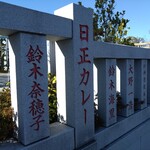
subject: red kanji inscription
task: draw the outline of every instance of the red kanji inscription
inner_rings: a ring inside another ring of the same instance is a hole
[[[80,55],[80,62],[79,60],[78,64],[87,63],[91,63],[91,62],[88,58],[88,54],[85,52],[89,50],[88,49],[87,47],[84,48],[80,48],[80,50],[82,53],[82,55]]]
[[[110,94],[112,95],[109,95],[109,105],[112,104],[114,104],[115,100],[114,94]]]
[[[88,43],[88,26],[86,25],[80,25],[80,39],[83,40],[87,41]]]
[[[84,90],[81,90],[82,96],[82,105],[84,105],[90,98],[90,93],[85,99],[85,95]]]
[[[82,78],[81,83],[80,81],[80,86],[82,83],[86,86],[88,82],[90,72],[88,71],[84,68],[83,67],[83,72],[84,73],[80,74]]]
[[[111,67],[110,65],[108,72],[109,76],[114,76],[115,72],[115,69],[113,65]]]
[[[43,55],[43,53],[40,49],[38,45],[37,46],[35,50],[34,50],[32,46],[30,45],[29,51],[28,52],[26,56],[27,56],[28,60],[27,62],[29,63],[31,62],[38,61],[36,62],[40,63],[40,61]]]
[[[133,67],[130,63],[129,68],[129,72],[127,73],[132,74],[133,74]]]
[[[115,88],[114,82],[111,80],[110,79],[109,88],[111,90]]]
[[[27,95],[31,95],[32,98],[38,98],[36,97],[41,96],[41,93],[45,91],[40,87],[40,84],[34,81],[33,80],[34,86],[33,84],[31,92]]]
[[[115,117],[115,109],[113,108],[109,110],[110,117],[109,118],[110,120]]]
[[[39,115],[35,117],[32,119],[36,121],[29,127],[35,127],[34,130],[38,131],[40,126],[40,123],[44,122],[44,119],[42,119],[42,115]]]
[[[34,68],[30,69],[31,73],[28,77],[34,76],[34,79],[37,79],[38,74],[39,76],[43,76],[43,74],[38,70],[42,69],[36,65],[38,64],[33,63],[33,67]]]
[[[28,108],[31,110],[28,112],[32,114],[32,116],[36,116],[38,114],[43,114],[44,113],[44,109],[42,100],[38,99],[37,100],[33,100],[31,103],[31,106]]]
[[[128,108],[130,110],[134,109],[133,108],[133,102],[131,101],[129,101]]]
[[[128,85],[132,86],[133,84],[133,77],[129,77],[128,80]]]
[[[87,117],[87,111],[88,110],[84,109],[84,122],[86,125]]]

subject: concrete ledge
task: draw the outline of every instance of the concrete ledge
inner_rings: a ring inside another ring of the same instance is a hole
[[[97,149],[97,145],[96,140],[95,142],[94,140],[90,142],[83,146],[76,150],[96,150]]]
[[[9,35],[19,31],[20,32],[26,32],[38,34],[43,34],[48,36],[48,38],[54,37],[53,38],[53,40],[57,40],[67,38],[71,38],[72,36],[72,20],[64,18],[49,14],[20,7],[13,5],[8,4],[3,2],[0,2],[0,14],[4,14],[2,15],[0,15],[0,20],[4,20],[0,22],[0,34],[3,35]]]
[[[107,147],[105,148],[108,150],[149,150],[150,146],[150,141],[149,143],[150,135],[150,118],[149,120],[145,122],[141,125],[136,128],[132,131],[126,134],[122,137],[118,139],[118,140],[111,144]]]
[[[74,148],[74,129],[63,124],[59,123],[55,123],[51,125],[50,126],[50,135],[52,135],[48,138],[44,139],[40,141],[27,146],[23,146],[23,145],[19,143],[9,144],[1,144],[0,146],[0,150],[56,150],[73,150]]]
[[[138,112],[137,112],[131,116],[127,118],[119,118],[117,123],[107,128],[102,128],[96,131],[95,136],[95,138],[97,142],[97,149],[99,149],[103,148],[109,144],[116,140],[128,132],[129,132],[141,124],[149,119],[150,119],[150,106],[146,108],[145,109]]]

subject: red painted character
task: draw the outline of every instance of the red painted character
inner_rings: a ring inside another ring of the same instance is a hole
[[[115,72],[115,69],[113,65],[111,67],[110,65],[108,72],[109,76],[114,76]]]
[[[112,95],[109,95],[109,105],[112,104],[114,104],[115,100],[114,94],[110,94]]]
[[[90,72],[88,71],[84,68],[83,67],[83,72],[84,73],[80,74],[82,78],[81,83],[80,81],[80,86],[82,83],[86,86],[88,82]]]
[[[84,105],[90,98],[90,93],[85,99],[85,95],[83,90],[81,90],[82,96],[82,105]]]
[[[128,109],[131,110],[133,109],[133,102],[131,100],[128,105]]]
[[[38,114],[43,114],[44,113],[44,109],[42,100],[38,99],[35,99],[37,100],[33,100],[31,103],[31,106],[28,108],[31,110],[28,112],[32,114],[32,116],[36,116]]]
[[[86,125],[87,117],[87,111],[88,110],[84,109],[84,122]]]
[[[35,51],[31,45],[30,46],[29,50],[26,56],[28,57],[28,62],[27,60],[28,63],[36,61],[39,63],[40,63],[40,61],[43,55],[43,53],[40,49],[38,45],[37,46]]]
[[[128,85],[132,86],[133,84],[133,77],[129,77],[128,80]]]
[[[82,42],[84,40],[88,42],[88,26],[86,25],[80,25],[80,38]]]
[[[82,53],[82,55],[80,55],[80,62],[79,60],[78,64],[87,63],[91,63],[91,62],[88,58],[88,54],[85,52],[89,50],[88,49],[87,47],[84,48],[80,48],[80,50]]]
[[[109,110],[109,114],[110,114],[109,120],[110,120],[115,117],[115,109],[113,108]]]
[[[44,122],[44,119],[42,119],[42,115],[39,115],[33,118],[34,121],[35,119],[35,124],[34,122],[31,126],[30,124],[30,127],[34,127],[35,126],[34,130],[38,131],[40,127],[40,123]]]
[[[33,84],[31,92],[27,95],[31,95],[32,98],[38,98],[36,97],[41,96],[41,92],[45,92],[44,91],[40,86],[40,84],[34,81],[33,80],[34,86]]]
[[[128,95],[133,95],[133,92],[129,92],[131,93],[128,93]]]
[[[111,90],[115,88],[114,82],[111,80],[110,79],[109,88]]]
[[[129,66],[129,75],[130,73],[133,74],[133,68],[131,64]]]
[[[33,67],[34,68],[30,69],[31,73],[28,77],[34,76],[34,79],[37,79],[38,74],[39,76],[43,76],[43,74],[38,70],[42,69],[36,65],[38,64],[33,63]]]

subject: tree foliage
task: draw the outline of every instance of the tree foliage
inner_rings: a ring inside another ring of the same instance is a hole
[[[11,106],[11,101],[10,88],[4,88],[0,93],[0,141],[6,140],[7,139],[13,136],[15,128],[15,123],[13,121],[13,110]]]
[[[131,39],[129,40],[133,43],[144,43],[145,42],[144,38],[138,37],[131,36],[127,37]]]
[[[94,35],[94,39],[98,41],[111,42],[115,43],[131,45],[129,37],[127,40],[125,37],[127,34],[129,28],[127,26],[127,22],[128,24],[129,20],[124,18],[125,13],[124,9],[122,12],[117,11],[116,13],[115,11],[115,0],[96,0],[95,3],[95,10],[93,19]]]
[[[49,104],[49,111],[50,121],[49,119],[50,123],[56,122],[57,120],[57,98],[56,83],[56,76],[50,73],[48,75],[48,90]]]

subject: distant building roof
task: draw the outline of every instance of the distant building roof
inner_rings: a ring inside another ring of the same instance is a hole
[[[146,48],[150,48],[150,42],[145,42],[143,43],[135,43],[133,44],[137,47]]]

